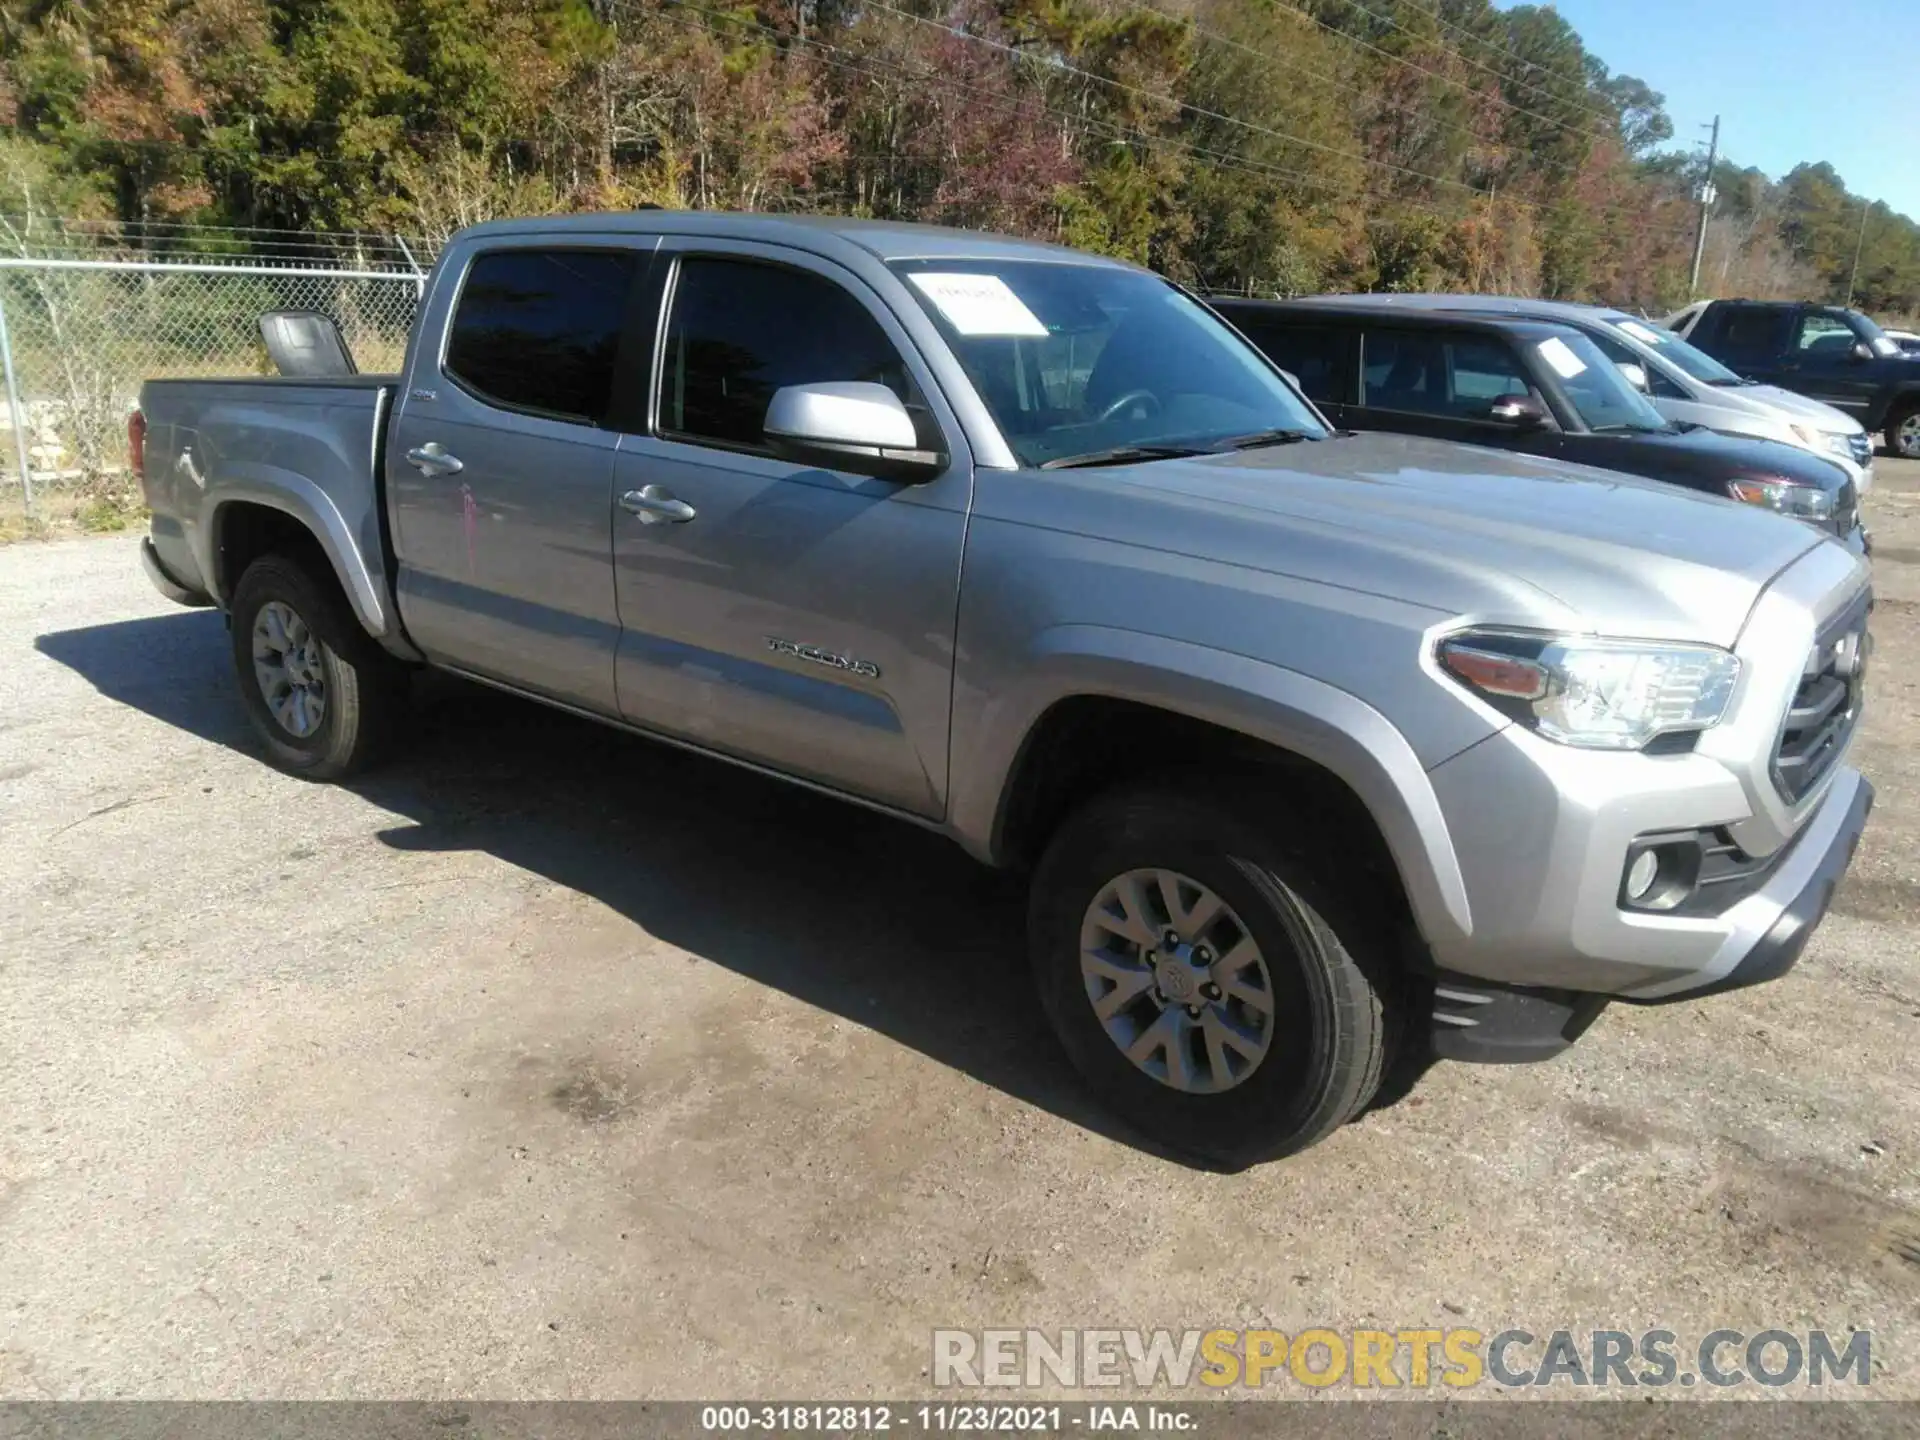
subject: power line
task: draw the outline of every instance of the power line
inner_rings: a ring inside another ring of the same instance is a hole
[[[1391,62],[1405,67],[1436,81],[1476,95],[1483,94],[1467,82],[1423,67],[1402,56],[1397,56],[1312,14],[1284,4],[1282,10],[1342,38]],[[1486,94],[1485,98],[1510,111],[1553,125],[1590,140],[1598,138],[1594,132],[1553,117],[1530,110],[1496,94]]]
[[[1377,92],[1303,65],[1287,56],[1267,51],[1248,43],[1201,26],[1197,21],[1185,20],[1195,35],[1211,42],[1237,50],[1268,64],[1275,64],[1320,80],[1350,94],[1372,101],[1382,98]],[[1440,119],[1441,127],[1465,136],[1477,145],[1495,144],[1468,125]],[[1126,8],[1168,19],[1179,19],[1142,0],[1132,0]],[[1563,161],[1548,168],[1570,174],[1579,167],[1577,163]],[[1405,104],[1396,97],[1393,103],[1400,109]]]
[[[1433,19],[1441,26],[1467,38],[1482,46],[1514,61],[1524,70],[1547,74],[1546,68],[1512,48],[1481,35],[1467,27],[1446,19],[1437,9],[1431,9],[1415,0],[1396,0],[1400,4],[1405,5]],[[1614,119],[1603,111],[1588,107],[1590,112],[1612,124]]]
[[[1155,135],[1110,121],[1064,111],[1041,103],[1030,107],[1031,111],[1089,131],[1100,138],[1163,146],[1212,161],[1216,168],[1266,179],[1282,178],[1332,191],[1346,198],[1378,199],[1444,216],[1450,213],[1428,203],[1345,186],[1313,174],[1233,155],[1171,137]],[[688,0],[668,0],[674,10],[690,10],[712,19],[763,33],[773,38],[825,53],[823,63],[875,79],[891,79],[919,86],[930,85],[986,97],[986,108],[1005,114],[1019,113],[1029,108],[988,90],[937,72],[916,72],[883,63],[813,38],[789,35],[763,23],[732,14],[709,10]],[[661,17],[674,20],[675,16],[660,10]],[[675,21],[701,28],[697,21]],[[1465,187],[1478,196],[1488,193]],[[957,38],[971,38],[948,31]]]
[[[1462,52],[1455,51],[1464,62],[1496,78],[1545,97],[1551,101],[1592,116],[1611,128],[1615,122],[1614,117],[1596,108],[1484,65]],[[1347,4],[1364,14],[1382,21],[1410,37],[1419,38],[1395,17],[1374,10],[1356,0],[1346,0]],[[1398,0],[1445,27],[1467,35],[1483,44],[1491,43],[1445,20],[1436,12],[1407,0]],[[1528,67],[1546,73],[1545,69],[1510,50],[1504,52]]]
[[[1077,76],[1133,96],[1169,106],[1182,111],[1246,129],[1251,132],[1346,159],[1386,169],[1437,185],[1461,189],[1483,196],[1489,193],[1478,187],[1325,144],[1182,101],[1178,98],[1106,77],[1056,58],[1046,62],[1051,69]],[[981,44],[1018,58],[1031,58],[1016,47],[901,10],[882,0],[865,0],[868,6],[977,44]]]

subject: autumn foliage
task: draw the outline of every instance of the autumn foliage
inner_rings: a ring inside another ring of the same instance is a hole
[[[1466,288],[1602,298],[1656,312],[1685,298],[1693,247],[1700,157],[1675,146],[1663,99],[1632,77],[1612,75],[1552,8],[1474,0],[431,0],[0,0],[1,207],[111,222],[128,244],[159,251],[194,246],[200,225],[438,236],[491,215],[653,205],[843,212],[1000,229],[1122,254],[1203,287],[1287,293],[1354,288]],[[1840,296],[1852,278],[1861,302],[1890,316],[1920,310],[1920,227],[1851,196],[1828,166],[1806,165],[1780,182],[1724,165],[1702,279],[1707,291]]]

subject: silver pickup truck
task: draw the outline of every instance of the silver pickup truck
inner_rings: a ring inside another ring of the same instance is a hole
[[[144,564],[166,595],[226,610],[242,697],[271,759],[296,774],[334,780],[367,764],[401,719],[409,671],[428,665],[859,802],[948,835],[981,861],[1031,872],[1030,944],[1039,997],[1070,1058],[1111,1105],[1158,1140],[1229,1165],[1300,1150],[1369,1106],[1389,1073],[1426,1058],[1527,1061],[1562,1051],[1610,1001],[1665,1003],[1778,977],[1798,959],[1863,831],[1872,790],[1844,760],[1860,711],[1871,592],[1866,564],[1803,524],[1728,501],[1553,462],[1395,435],[1338,435],[1274,366],[1206,307],[1152,273],[1065,250],[967,233],[854,221],[646,212],[484,225],[455,237],[430,278],[402,376],[149,382],[133,429],[153,517]]]

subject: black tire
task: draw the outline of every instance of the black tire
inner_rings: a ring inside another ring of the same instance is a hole
[[[1905,459],[1920,459],[1920,426],[1909,427],[1909,423],[1920,417],[1920,400],[1909,400],[1897,403],[1888,414],[1883,439],[1889,454]],[[1902,430],[1910,430],[1903,439]]]
[[[273,763],[290,774],[318,781],[336,781],[352,776],[374,761],[390,739],[406,706],[407,670],[368,636],[348,609],[330,574],[316,578],[301,559],[273,553],[254,561],[240,577],[229,611],[234,661],[245,708]],[[324,701],[321,719],[313,733],[300,736],[276,718],[254,669],[254,629],[261,612],[271,601],[286,605],[307,627],[318,642]]]
[[[1029,943],[1041,1002],[1070,1059],[1104,1103],[1164,1148],[1229,1170],[1296,1153],[1320,1141],[1371,1104],[1405,1018],[1395,960],[1401,904],[1382,895],[1374,873],[1356,865],[1347,879],[1340,847],[1321,842],[1318,855],[1286,831],[1284,802],[1260,806],[1256,821],[1244,788],[1185,783],[1123,789],[1095,799],[1067,820],[1053,838],[1035,874],[1029,904]],[[1114,879],[1136,869],[1174,870],[1209,888],[1230,907],[1267,959],[1275,1002],[1271,1045],[1256,1067],[1233,1087],[1205,1094],[1185,1093],[1146,1073],[1128,1059],[1097,1017],[1081,969],[1081,931],[1089,906]]]

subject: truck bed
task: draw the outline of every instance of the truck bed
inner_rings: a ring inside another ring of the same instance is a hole
[[[184,593],[223,603],[233,578],[219,574],[219,515],[226,505],[252,503],[284,511],[306,522],[335,556],[369,556],[385,555],[380,477],[385,419],[398,376],[361,375],[322,379],[275,377],[150,379],[142,388],[140,407],[146,419],[144,482],[152,517],[152,562]],[[348,578],[356,611],[370,602],[376,615],[387,608],[387,577],[365,573]]]

